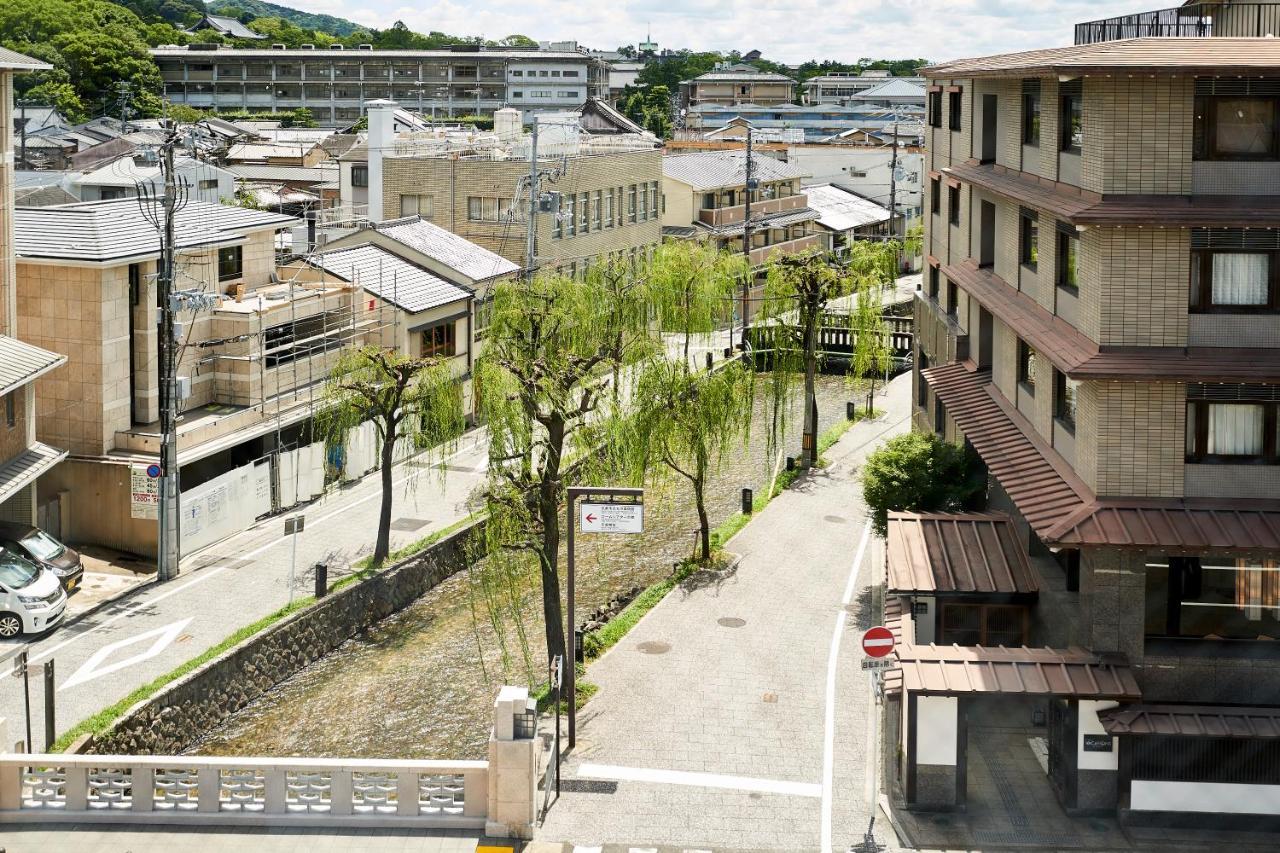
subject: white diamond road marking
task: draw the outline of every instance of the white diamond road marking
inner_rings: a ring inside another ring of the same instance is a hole
[[[97,678],[156,657],[172,644],[194,617],[189,617],[166,626],[150,630],[129,638],[106,645],[98,650],[69,678],[58,688],[59,692]],[[122,649],[142,642],[154,638],[150,646],[142,651],[109,664],[103,665],[111,656]]]

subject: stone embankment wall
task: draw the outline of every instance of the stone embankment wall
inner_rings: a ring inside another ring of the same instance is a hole
[[[290,616],[208,662],[129,710],[91,744],[90,751],[103,754],[178,754],[188,749],[206,732],[278,684],[329,653],[351,637],[404,607],[483,554],[484,523],[481,519],[393,567],[333,593],[317,603]]]

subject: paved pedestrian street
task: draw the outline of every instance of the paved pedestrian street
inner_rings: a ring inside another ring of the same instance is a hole
[[[910,380],[906,375],[891,383],[885,417],[855,425],[826,455],[830,463],[778,497],[727,546],[742,559],[725,575],[695,576],[656,607],[620,643],[588,669],[588,678],[601,688],[579,715],[578,744],[566,763],[563,792],[537,833],[538,840],[570,843],[586,850],[603,844],[700,849],[844,850],[862,839],[873,811],[876,708],[869,674],[861,670],[860,632],[873,623],[869,586],[882,570],[881,541],[870,533],[856,468],[880,439],[907,429]],[[877,835],[892,835],[880,821]]]

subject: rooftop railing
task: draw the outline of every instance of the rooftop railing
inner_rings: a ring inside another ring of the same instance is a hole
[[[1078,45],[1145,37],[1265,37],[1280,34],[1280,3],[1199,3],[1176,7],[1119,16],[1076,24],[1074,42]]]

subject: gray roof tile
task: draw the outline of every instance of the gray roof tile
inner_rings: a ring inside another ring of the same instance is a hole
[[[416,216],[380,222],[375,227],[378,232],[419,252],[438,261],[474,281],[481,281],[520,270],[519,265],[458,235]]]
[[[0,395],[6,394],[18,387],[29,383],[39,376],[65,362],[66,357],[21,341],[12,337],[0,335]]]
[[[411,313],[416,313],[470,298],[471,294],[469,290],[439,277],[379,246],[367,244],[349,248],[337,249],[311,256],[309,263],[361,286],[367,291]]]
[[[701,190],[744,185],[746,180],[746,156],[744,151],[716,151],[663,156],[663,175],[691,186],[696,190]],[[753,155],[753,175],[763,182],[788,180],[808,176],[808,172],[796,166],[762,155]]]

